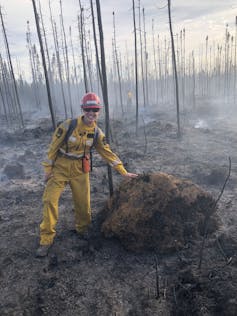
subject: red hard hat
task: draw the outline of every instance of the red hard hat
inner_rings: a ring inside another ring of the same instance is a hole
[[[83,98],[82,97],[81,106],[83,108],[102,108],[102,106],[100,102],[100,98],[94,93],[90,92],[86,94],[85,94]]]

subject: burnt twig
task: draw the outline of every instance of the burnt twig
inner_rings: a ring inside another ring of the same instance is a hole
[[[144,153],[147,153],[147,139],[146,128],[144,119],[142,115],[141,116],[143,122],[144,132],[145,142],[145,146]]]
[[[155,254],[155,259],[156,275],[156,299],[159,299],[160,295],[159,282],[158,266],[158,260],[156,255]]]
[[[164,294],[164,299],[166,299],[167,286],[168,282],[166,277],[164,280],[164,291],[163,296]]]
[[[175,286],[174,284],[173,291],[174,299],[176,307],[178,305],[177,300],[176,291]]]
[[[231,263],[232,259],[232,257],[228,257],[223,248],[219,240],[219,238],[217,238],[216,241],[218,247],[220,251],[226,262],[226,265],[225,266]]]
[[[202,264],[203,255],[203,251],[205,243],[207,236],[209,222],[210,216],[209,214],[212,214],[212,211],[216,208],[217,204],[219,201],[224,191],[226,185],[229,179],[231,171],[231,159],[229,156],[229,166],[228,173],[226,177],[225,181],[223,185],[220,193],[212,207],[210,213],[206,215],[204,223],[205,227],[204,230],[204,234],[202,243],[200,253],[200,257],[199,264],[198,268],[200,269]]]

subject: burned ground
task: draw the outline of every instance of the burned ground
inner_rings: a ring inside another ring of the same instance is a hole
[[[223,118],[215,114],[202,108],[201,113],[187,114],[182,117],[182,137],[177,139],[175,117],[169,117],[163,110],[145,114],[136,138],[134,119],[130,117],[112,122],[113,142],[111,146],[119,155],[129,171],[139,173],[146,186],[146,175],[162,172],[190,181],[199,186],[216,200],[228,173],[229,165],[228,157],[231,157],[231,175],[215,211],[212,216],[218,220],[218,227],[208,233],[204,246],[201,267],[200,263],[203,235],[188,239],[176,250],[166,253],[157,249],[135,252],[125,249],[117,238],[106,239],[101,232],[101,225],[104,219],[108,196],[108,190],[105,165],[98,156],[94,154],[94,168],[91,178],[93,220],[89,241],[79,240],[74,232],[73,217],[73,209],[70,190],[66,189],[60,201],[60,218],[57,228],[57,237],[48,257],[43,259],[35,259],[35,251],[38,245],[39,224],[41,220],[42,204],[41,199],[44,188],[43,173],[40,163],[43,159],[50,139],[51,129],[49,120],[36,122],[35,126],[24,131],[11,132],[1,131],[1,147],[0,236],[0,287],[1,291],[0,308],[0,315],[120,315],[212,315],[237,315],[237,258],[236,207],[237,161],[236,128],[231,113]],[[122,182],[121,177],[114,172],[114,185],[117,190]],[[205,128],[201,128],[201,120],[206,122]],[[11,173],[14,168],[17,172]]]

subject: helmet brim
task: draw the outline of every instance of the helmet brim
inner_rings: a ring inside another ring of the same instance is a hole
[[[84,109],[97,108],[101,109],[102,108],[104,107],[101,105],[86,105],[88,106],[81,105],[81,108]]]

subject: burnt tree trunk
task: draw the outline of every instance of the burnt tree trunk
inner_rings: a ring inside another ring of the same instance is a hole
[[[71,113],[71,117],[73,117],[72,98],[71,93],[70,74],[69,64],[68,51],[66,36],[64,24],[63,15],[62,5],[62,1],[60,0],[60,18],[62,34],[62,44],[64,56],[65,64],[66,75],[68,91],[69,101],[70,109]]]
[[[99,0],[96,0],[97,15],[98,19],[98,24],[100,39],[101,59],[101,68],[103,81],[103,85],[102,89],[105,108],[105,128],[106,136],[109,143],[110,140],[110,134],[109,113],[108,95],[107,82],[106,67],[105,60],[104,41],[103,32],[102,21],[101,17],[100,2]],[[108,164],[108,174],[109,186],[110,196],[114,195],[113,194],[113,184],[112,171],[110,166]]]
[[[119,62],[117,47],[116,40],[115,20],[115,14],[113,11],[113,20],[114,38],[114,51],[115,63],[117,71],[118,80],[119,84],[119,91],[120,101],[122,113],[122,116],[124,113],[123,100],[122,93],[121,78],[121,74]]]
[[[103,85],[103,80],[101,72],[101,68],[100,63],[98,49],[96,33],[95,22],[94,10],[93,6],[93,2],[94,1],[90,0],[91,11],[92,15],[92,19],[93,33],[94,44],[95,48],[96,60],[97,67],[100,81],[101,85],[101,90]]]
[[[35,0],[32,0],[33,7],[36,25],[37,31],[38,36],[40,45],[41,53],[43,65],[44,73],[46,84],[47,93],[48,99],[52,122],[54,129],[56,129],[56,124],[53,107],[51,96],[49,81],[48,77],[46,64],[44,51],[43,44],[41,36],[39,23],[39,19],[35,2]]]
[[[179,92],[178,79],[177,72],[176,59],[174,43],[173,33],[172,29],[171,14],[170,4],[170,0],[168,0],[168,6],[169,24],[170,31],[172,50],[172,54],[173,66],[175,81],[176,102],[177,114],[177,123],[178,131],[177,136],[179,137],[181,136],[180,127],[180,122],[179,103]]]
[[[84,36],[84,10],[81,4],[80,0],[79,0],[80,14],[80,16],[78,16],[78,24],[79,36],[81,47],[81,51],[83,68],[84,84],[86,94],[88,91],[89,93],[88,86],[88,81],[86,68],[85,53],[85,46],[84,41],[85,43]]]
[[[136,27],[135,9],[135,5],[134,0],[133,1],[133,15],[134,33],[134,37],[135,55],[135,66],[134,64],[135,70],[135,85],[136,103],[136,136],[138,136],[138,80],[137,61],[137,44]]]
[[[17,103],[19,117],[20,117],[21,126],[24,127],[24,123],[21,106],[18,91],[15,76],[12,64],[10,51],[8,42],[7,37],[3,20],[1,9],[1,6],[0,8],[0,15],[2,27],[7,53],[10,69],[11,76],[12,78],[15,95]]]
[[[49,0],[49,4],[50,18],[53,35],[55,52],[56,56],[57,67],[59,78],[61,91],[62,95],[64,111],[65,115],[65,119],[67,119],[68,118],[66,101],[64,89],[62,73],[61,61],[60,60],[59,48],[57,32],[56,24],[53,20],[52,12],[50,2]]]

